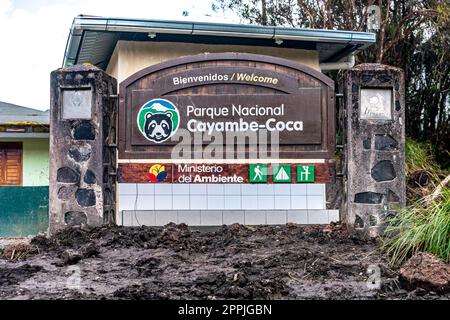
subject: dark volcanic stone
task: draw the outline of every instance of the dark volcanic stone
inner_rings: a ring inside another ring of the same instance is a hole
[[[358,215],[356,215],[355,222],[355,228],[364,228],[364,224],[365,226],[363,219]]]
[[[62,186],[58,191],[58,198],[62,200],[67,200],[71,198],[75,192],[78,187],[75,185],[72,185],[68,186]]]
[[[384,83],[392,80],[392,76],[384,74],[380,74],[382,75],[378,75],[377,78],[381,83]]]
[[[81,121],[74,124],[73,131],[73,138],[76,140],[94,140],[95,138],[95,129],[93,125],[90,121]]]
[[[371,149],[371,139],[369,138],[363,141],[363,148],[369,150],[367,149]]]
[[[398,195],[391,190],[388,190],[387,194],[386,195],[387,202],[391,202],[392,204],[392,202],[397,203],[399,202],[399,198]]]
[[[389,135],[385,135],[377,134],[375,137],[375,149],[377,150],[384,151],[397,150],[398,146],[398,142],[391,136]]]
[[[71,212],[66,212],[64,218],[66,224],[70,226],[80,226],[84,224],[85,226],[87,223],[87,218],[86,214],[82,212],[78,212],[70,211]]]
[[[367,83],[373,80],[374,76],[373,78],[373,75],[364,75],[361,77],[361,81],[364,83]]]
[[[94,173],[90,170],[88,169],[86,172],[85,176],[84,177],[84,182],[88,184],[94,184],[96,181],[96,177]]]
[[[92,206],[96,204],[96,199],[94,190],[90,189],[79,189],[76,193],[76,198],[79,205],[83,207],[87,207]]]
[[[389,160],[383,160],[378,163],[373,167],[371,171],[371,175],[374,180],[378,182],[384,181],[388,181],[392,180],[396,177],[396,173],[393,165],[391,161]]]
[[[370,215],[369,221],[369,225],[372,226],[376,226],[378,222],[376,217],[374,215]]]
[[[382,200],[383,195],[381,193],[369,192],[361,192],[363,193],[359,193],[355,194],[355,197],[354,202],[356,203],[375,204],[380,204]]]
[[[81,162],[89,160],[89,159],[91,155],[91,150],[90,146],[86,145],[87,146],[74,146],[70,147],[69,152],[69,156],[77,162]]]
[[[57,180],[58,182],[69,183],[78,183],[80,180],[80,175],[78,172],[71,168],[67,167],[63,167],[58,169],[57,174]]]

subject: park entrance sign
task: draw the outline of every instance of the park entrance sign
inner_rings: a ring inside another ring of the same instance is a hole
[[[252,157],[251,150],[260,146],[262,136],[277,136],[280,159],[331,159],[334,153],[335,133],[334,120],[334,82],[321,73],[308,67],[283,59],[259,55],[226,53],[222,54],[204,54],[180,58],[144,69],[127,79],[120,85],[119,130],[119,159],[158,159],[173,160],[174,154],[182,146],[185,153],[176,155],[185,159],[248,159],[255,160],[268,157],[260,154]],[[212,155],[203,151],[212,141],[217,153]],[[226,150],[227,145],[234,145],[234,151]],[[210,137],[222,137],[220,143]],[[234,138],[234,142],[226,141],[229,137]],[[217,151],[220,144],[223,152]],[[237,139],[244,136],[248,139]]]
[[[268,56],[240,53],[218,53],[182,57],[143,69],[120,83],[118,163],[119,207],[124,225],[147,224],[160,225],[170,222],[185,222],[191,225],[218,225],[236,222],[252,224],[267,223],[305,222],[306,215],[329,218],[326,203],[325,184],[334,182],[335,176],[334,162],[335,142],[334,82],[320,72],[288,60]]]

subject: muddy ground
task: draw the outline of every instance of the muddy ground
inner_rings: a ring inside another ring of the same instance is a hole
[[[348,235],[341,226],[318,227],[293,225],[248,227],[240,225],[224,226],[214,231],[204,232],[190,230],[186,225],[169,224],[163,228],[147,227],[119,227],[115,226],[87,229],[71,228],[50,239],[40,236],[31,240],[31,246],[24,252],[20,249],[4,252],[0,262],[0,299],[448,299],[450,295],[440,295],[420,289],[409,291],[402,288],[398,280],[397,270],[389,267],[384,257],[380,254],[376,243],[364,241]],[[368,275],[369,267],[375,270],[375,275]],[[379,270],[381,277],[378,283],[376,274]]]

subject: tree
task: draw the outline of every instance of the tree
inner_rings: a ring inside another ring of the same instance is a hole
[[[338,29],[360,31],[367,31],[367,7],[374,4],[379,6],[381,10],[380,30],[378,31],[376,44],[356,56],[356,63],[368,62],[387,64],[402,68],[405,72],[406,86],[406,126],[407,134],[415,139],[431,141],[436,147],[436,152],[447,157],[440,157],[446,167],[450,166],[450,158],[445,150],[450,150],[450,5],[448,0],[327,0],[216,0],[217,6],[225,10],[233,10],[239,14],[243,22],[267,25],[325,29]]]

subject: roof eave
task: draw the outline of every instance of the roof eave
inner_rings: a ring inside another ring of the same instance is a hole
[[[302,29],[286,28],[267,26],[260,26],[229,24],[224,24],[201,22],[126,19],[114,18],[90,17],[76,17],[73,21],[69,36],[67,41],[65,54],[63,62],[63,66],[68,66],[77,63],[77,59],[80,49],[80,45],[84,31],[93,31],[158,33],[196,35],[202,35],[226,37],[254,38],[265,39],[276,39],[298,41],[322,42],[344,44],[351,46],[355,46],[359,51],[365,49],[376,41],[376,35],[373,33],[349,31],[343,31],[319,29]]]

